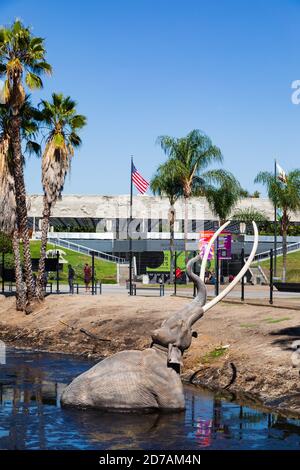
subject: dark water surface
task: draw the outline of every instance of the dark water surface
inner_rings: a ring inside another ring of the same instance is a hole
[[[6,365],[0,365],[0,449],[189,449],[300,449],[300,420],[287,419],[276,414],[269,414],[255,408],[219,399],[213,394],[193,386],[188,386],[185,390],[187,407],[186,412],[169,414],[143,414],[137,415],[104,413],[97,411],[81,411],[60,408],[59,398],[63,389],[73,378],[93,365],[90,361],[63,355],[26,352],[18,350],[10,350],[7,354]]]

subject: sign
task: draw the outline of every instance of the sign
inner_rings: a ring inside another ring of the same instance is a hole
[[[170,273],[171,261],[170,250],[162,252],[164,253],[164,259],[161,265],[155,268],[151,268],[147,267],[145,271],[149,273],[153,272]],[[179,270],[185,271],[185,252],[183,251],[176,251],[177,258],[176,261],[177,268],[181,269]]]
[[[232,234],[229,232],[223,232],[218,236],[219,244],[219,259],[231,259],[231,252]],[[208,244],[215,232],[211,231],[201,231],[200,234],[199,248],[202,259],[203,258],[206,248]],[[208,256],[208,260],[213,260],[215,253],[215,248],[214,243],[210,249],[209,255]]]

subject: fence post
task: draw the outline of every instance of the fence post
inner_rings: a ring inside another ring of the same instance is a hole
[[[243,274],[241,281],[241,301],[244,301],[245,299],[245,289],[244,278],[245,276]],[[241,269],[243,269],[245,263],[244,261],[245,255],[244,248],[242,248],[241,253]]]
[[[5,256],[3,251],[2,253],[2,293],[4,293],[5,288],[4,273],[4,264]]]
[[[174,294],[176,297],[177,293],[177,278],[176,274],[177,268],[177,253],[175,250],[174,263]]]
[[[194,282],[193,285],[193,297],[196,297],[196,286]],[[195,264],[194,262],[192,269],[195,274]],[[193,254],[194,258],[196,255],[196,251],[194,251]]]
[[[269,270],[270,282],[270,293],[269,302],[272,306],[273,302],[273,249],[270,249],[270,266]]]
[[[59,286],[59,252],[57,249],[57,259],[56,268],[57,284],[56,293],[58,294],[60,293]]]
[[[219,240],[217,237],[215,244],[215,296],[218,296],[219,294]]]
[[[91,252],[92,258],[92,295],[96,294],[95,293],[95,252],[93,251]]]

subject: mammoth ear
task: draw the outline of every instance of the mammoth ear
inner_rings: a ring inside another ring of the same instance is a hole
[[[198,337],[198,333],[195,331],[192,332],[192,337],[197,338]]]

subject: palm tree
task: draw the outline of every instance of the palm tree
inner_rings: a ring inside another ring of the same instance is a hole
[[[52,207],[61,196],[63,189],[66,175],[70,167],[71,158],[74,154],[74,149],[80,146],[81,140],[77,132],[83,128],[86,123],[86,118],[82,115],[76,114],[76,102],[72,100],[69,96],[65,97],[61,94],[52,93],[52,101],[42,100],[40,110],[47,130],[46,139],[46,145],[42,159],[42,182],[44,194],[43,203],[43,215],[42,226],[41,247],[37,285],[37,297],[43,298],[43,282],[45,270],[45,263],[49,222]]]
[[[33,36],[29,28],[25,27],[18,19],[9,27],[2,27],[0,30],[0,74],[5,76],[4,96],[5,102],[11,114],[9,129],[13,154],[13,165],[12,165],[15,188],[17,220],[19,231],[23,241],[24,253],[24,270],[28,302],[34,297],[34,290],[29,240],[25,185],[24,181],[23,160],[21,145],[21,122],[20,111],[25,100],[24,80],[29,89],[42,88],[41,74],[45,72],[51,74],[51,67],[45,60],[45,56],[44,39]]]
[[[170,282],[172,283],[174,279],[174,267],[175,263],[174,254],[174,227],[176,215],[175,209],[174,207],[175,203],[182,193],[181,185],[175,171],[175,168],[171,161],[167,161],[167,162],[159,166],[155,174],[150,183],[151,188],[154,194],[167,197],[170,205],[169,212],[170,236]]]
[[[16,285],[16,304],[17,310],[26,310],[26,298],[23,281],[20,252],[20,238],[17,220],[16,193],[13,166],[14,162],[11,138],[9,131],[11,116],[9,109],[5,106],[0,106],[0,230],[12,237],[12,241],[15,263]],[[34,138],[38,130],[38,125],[37,121],[38,113],[36,109],[32,106],[27,95],[23,104],[20,109],[21,131],[22,140],[26,143],[25,152],[39,154],[40,149],[39,145],[35,142]]]
[[[206,177],[213,178],[213,176],[218,177],[218,170],[211,171],[209,175],[202,172],[212,163],[217,163],[222,162],[223,158],[220,149],[213,144],[210,138],[199,130],[192,130],[186,137],[180,138],[176,138],[168,136],[162,136],[158,137],[157,141],[160,145],[162,149],[168,157],[180,182],[184,199],[185,210],[184,221],[184,231],[185,249],[186,251],[188,227],[188,201],[191,196],[198,195],[204,195]]]
[[[265,185],[267,189],[269,198],[276,207],[282,210],[282,216],[280,220],[280,224],[282,239],[283,268],[282,273],[282,281],[286,283],[287,259],[287,234],[290,223],[290,215],[300,209],[300,170],[296,169],[288,173],[286,178],[286,182],[283,182],[276,178],[273,173],[265,171],[258,174],[255,179],[255,183],[261,183]]]
[[[233,215],[232,216],[232,220],[233,220],[246,223],[247,226],[251,227],[252,225],[252,221],[256,222],[257,226],[262,226],[266,225],[269,221],[269,220],[266,214],[262,211],[258,210],[255,207],[252,206],[248,207],[235,210]]]
[[[220,226],[229,218],[229,217],[234,207],[241,198],[241,187],[239,183],[236,179],[231,173],[224,170],[219,170],[219,180],[217,184],[207,184],[205,188],[205,195],[210,207],[212,211],[219,219]]]
[[[241,198],[241,187],[239,183],[231,173],[224,170],[219,170],[218,175],[219,175],[217,184],[207,184],[205,188],[205,195],[210,208],[215,216],[217,216],[219,220],[219,226],[223,225],[229,217],[234,207]],[[218,278],[222,270],[222,260],[220,260]],[[219,257],[218,246],[218,240],[217,243],[216,256]]]

